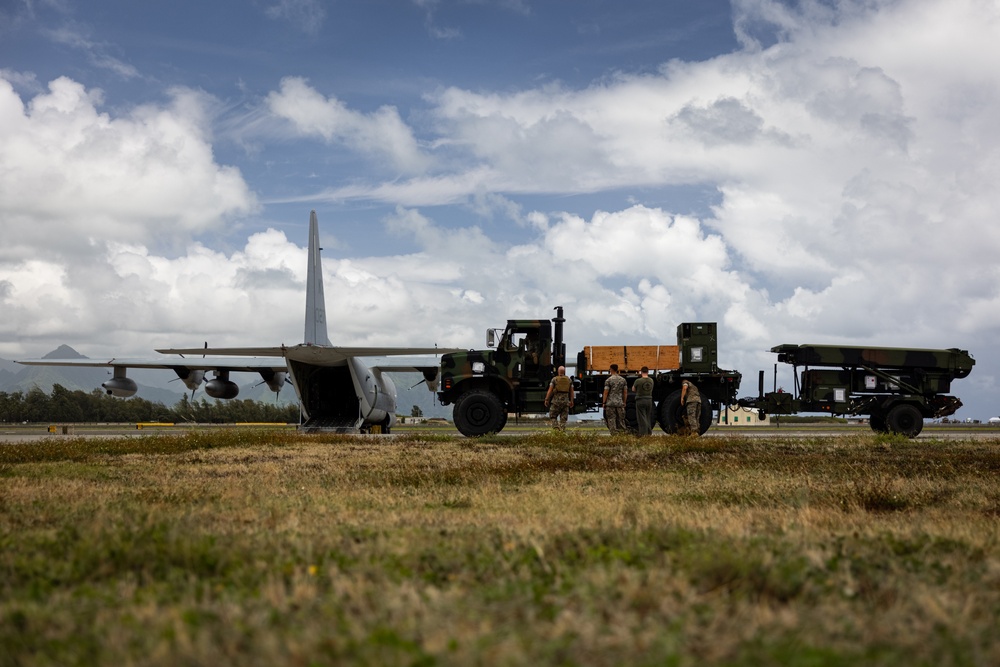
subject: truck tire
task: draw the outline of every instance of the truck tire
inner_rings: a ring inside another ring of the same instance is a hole
[[[914,438],[922,431],[923,423],[923,417],[918,408],[911,404],[897,404],[887,412],[885,420],[888,431],[906,436],[910,438]]]
[[[874,412],[869,415],[869,423],[872,430],[877,433],[885,433],[889,431],[888,426],[887,428],[885,414],[881,412]]]
[[[673,434],[677,432],[679,426],[682,422],[682,416],[680,402],[680,389],[673,392],[660,402],[658,406],[660,428],[667,434]]]
[[[488,390],[477,389],[469,391],[461,396],[455,404],[454,413],[454,421],[457,428],[463,435],[471,437],[499,432],[506,423],[506,412],[499,398]]]
[[[677,389],[660,402],[658,409],[660,427],[666,434],[675,434],[684,423],[685,409],[680,403],[681,390]],[[711,426],[713,419],[713,411],[710,403],[703,401],[699,427],[699,435],[705,433]]]

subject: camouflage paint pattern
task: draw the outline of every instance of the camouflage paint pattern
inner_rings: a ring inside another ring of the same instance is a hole
[[[442,355],[441,366],[439,399],[444,406],[455,402],[461,394],[472,388],[489,389],[513,412],[543,413],[548,411],[544,404],[544,396],[549,381],[555,372],[552,362],[552,342],[551,325],[548,320],[510,320],[495,349],[477,350]]]
[[[835,415],[871,415],[873,428],[880,431],[886,417],[900,404],[912,405],[924,419],[951,415],[963,405],[957,397],[947,396],[953,380],[967,377],[976,363],[967,351],[958,349],[924,349],[803,344],[799,345],[786,344],[773,347],[771,351],[778,354],[778,362],[804,367],[799,379],[798,396],[782,392],[769,392],[760,397],[740,400],[741,405],[758,408],[768,414],[794,414],[800,412],[825,412]]]

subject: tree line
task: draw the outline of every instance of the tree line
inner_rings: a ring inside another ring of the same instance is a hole
[[[164,422],[222,423],[263,422],[299,423],[299,409],[297,405],[275,405],[249,400],[192,400],[185,396],[172,407],[137,397],[126,399],[111,397],[98,388],[90,392],[70,390],[56,383],[49,395],[37,387],[25,392],[0,392],[0,423],[45,422],[93,423]]]

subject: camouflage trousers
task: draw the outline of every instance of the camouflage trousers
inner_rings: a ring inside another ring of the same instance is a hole
[[[629,428],[625,415],[625,407],[622,405],[606,405],[604,411],[604,418],[611,435],[628,432]]]
[[[686,424],[688,428],[688,433],[692,435],[700,435],[700,418],[702,405],[700,401],[696,402],[688,402],[686,405]]]
[[[564,394],[554,394],[550,402],[549,411],[549,417],[553,422],[554,429],[565,430],[568,419],[570,403],[568,395]]]

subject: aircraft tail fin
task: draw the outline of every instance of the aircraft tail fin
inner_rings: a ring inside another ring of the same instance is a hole
[[[317,215],[313,209],[310,215],[307,278],[307,287],[304,342],[310,344],[330,346],[327,327],[325,309],[325,301]]]

